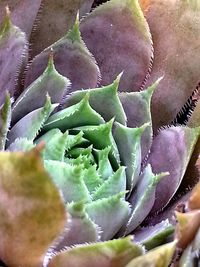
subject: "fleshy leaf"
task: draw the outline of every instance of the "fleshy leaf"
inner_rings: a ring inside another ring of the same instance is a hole
[[[29,39],[34,23],[35,19],[41,4],[41,0],[28,0],[24,1],[18,0],[12,1],[14,0],[1,0],[0,3],[0,22],[2,22],[2,19],[5,11],[5,7],[8,5],[11,11],[11,18],[14,24],[18,27],[24,32],[25,32]]]
[[[173,242],[161,246],[154,249],[144,255],[138,257],[134,259],[128,264],[124,267],[141,267],[145,266],[160,267],[168,267],[172,259],[174,252],[175,252],[176,244],[177,243]]]
[[[115,120],[110,120],[110,121],[104,124],[102,124],[98,126],[88,126],[76,128],[75,130],[79,130],[83,131],[84,135],[85,139],[86,138],[93,144],[94,148],[99,149],[103,149],[110,146],[111,148],[109,155],[112,165],[114,168],[118,168],[118,165],[120,162],[119,154],[117,146],[114,139],[112,135],[112,129],[113,121]]]
[[[104,123],[103,119],[96,111],[92,109],[89,103],[89,93],[84,96],[84,97],[79,103],[58,112],[52,115],[47,121],[44,127],[45,132],[46,131],[50,129],[57,128],[58,128],[63,131],[65,131],[72,128],[87,125],[98,125]]]
[[[88,245],[71,249],[57,255],[52,259],[48,265],[48,267],[78,267],[82,266],[93,267],[124,267],[130,260],[143,254],[143,251],[141,247],[137,245],[132,242],[131,237],[127,237],[122,239]]]
[[[128,202],[125,202],[123,199],[125,193],[121,193],[119,194],[111,197],[98,200],[92,202],[86,205],[86,211],[94,223],[98,225],[102,231],[101,238],[102,241],[108,240],[112,238],[119,230],[123,224],[127,221],[130,210]],[[111,224],[107,222],[112,222],[112,224]]]
[[[149,9],[146,15],[152,35],[154,46],[154,61],[148,85],[150,84],[158,78],[164,75],[164,77],[160,83],[155,93],[153,98],[152,113],[154,129],[158,128],[161,126],[169,124],[187,101],[191,95],[199,81],[200,55],[200,49],[199,45],[200,39],[200,30],[199,26],[200,22],[200,6],[197,0],[184,1],[180,0],[158,0],[154,1],[151,1]]]
[[[92,195],[92,194],[98,186],[99,187],[103,182],[103,181],[97,172],[96,167],[96,165],[93,165],[91,166],[87,169],[84,170],[83,178],[86,185],[91,195]]]
[[[67,208],[70,218],[66,231],[63,236],[62,240],[57,247],[56,250],[59,251],[65,247],[69,247],[74,245],[95,242],[99,241],[100,230],[98,228],[90,219],[86,213],[82,202],[77,202],[79,203],[72,203],[68,205],[67,204]]]
[[[126,190],[126,182],[125,167],[121,167],[101,185],[93,192],[92,197],[93,201],[103,198],[107,198],[111,196],[115,195]]]
[[[87,17],[82,20],[80,28],[84,40],[88,48],[95,57],[100,68],[100,71],[102,75],[102,80],[101,84],[104,85],[110,84],[118,74],[124,71],[120,84],[120,91],[137,91],[142,85],[148,73],[152,55],[152,49],[150,32],[142,11],[137,0],[111,0],[98,7],[91,13]]]
[[[50,45],[62,37],[73,25],[75,21],[78,10],[80,10],[80,15],[84,15],[90,11],[92,4],[93,0],[66,0],[57,0],[56,2],[53,0],[42,0],[42,6],[37,18],[37,27],[32,37],[31,44],[32,42],[31,57],[35,56],[48,46]]]
[[[7,7],[7,12],[6,16],[4,20],[0,26],[0,70],[1,68],[0,77],[0,106],[4,102],[6,90],[9,92],[12,97],[15,91],[17,78],[24,56],[26,52],[26,43],[27,41],[24,33],[20,29],[16,27],[11,23],[9,11]]]
[[[118,123],[115,123],[114,132],[114,138],[118,148],[122,165],[128,167],[126,168],[127,184],[127,189],[131,191],[134,187],[138,181],[141,168],[141,137],[143,133],[147,126],[148,125],[144,125],[139,128],[129,128]]]
[[[34,148],[34,146],[33,141],[29,140],[26,138],[18,138],[6,149],[9,151],[15,152],[20,151],[28,151]]]
[[[195,210],[190,212],[184,213],[176,212],[176,216],[178,221],[176,232],[176,237],[178,240],[178,247],[182,249],[185,249],[192,241],[195,237],[198,230],[200,226],[200,210]]]
[[[58,72],[65,77],[69,78],[72,84],[69,92],[79,89],[95,88],[97,86],[100,74],[95,60],[86,47],[80,36],[78,17],[76,22],[72,29],[61,39],[47,48],[34,58],[27,71],[25,82],[25,88],[27,87],[43,73],[47,65],[50,51],[53,50],[55,67]],[[53,20],[55,21],[55,16],[53,16]],[[57,2],[53,1],[56,5],[57,5]],[[70,5],[67,2],[66,6]]]
[[[144,13],[146,14],[152,1],[153,0],[139,0],[139,3]]]
[[[157,185],[164,176],[168,175],[168,173],[161,173],[157,175],[152,174],[151,166],[147,165],[140,177],[140,180],[136,188],[137,189],[133,191],[131,197],[130,195],[129,201],[132,205],[131,213],[128,221],[126,225],[122,225],[124,226],[120,229],[119,235],[123,235],[122,234],[126,235],[130,233],[141,224],[146,217],[148,215],[152,208],[155,200],[155,195],[156,187]]]
[[[7,95],[5,101],[4,105],[3,106],[0,111],[0,150],[4,150],[5,148],[6,140],[8,131],[10,126],[11,120],[11,100],[9,96],[10,95]]]
[[[107,147],[107,148],[100,150],[94,149],[94,152],[97,158],[98,166],[98,173],[103,180],[107,180],[113,173],[113,170],[109,159],[109,155],[111,148],[112,147]]]
[[[91,201],[91,197],[89,192],[84,182],[83,177],[83,172],[82,167],[81,165],[77,166],[72,166],[64,162],[55,161],[51,160],[46,160],[44,164],[46,169],[49,173],[55,183],[61,191],[63,195],[65,202],[65,203],[75,201],[75,202],[82,201]]]
[[[8,134],[8,145],[9,145],[16,140],[14,139],[21,138],[26,138],[29,140],[34,140],[41,129],[45,122],[57,105],[55,104],[52,105],[49,97],[48,96],[45,104],[43,108],[40,108],[31,112],[24,117],[20,120],[13,126]]]
[[[46,98],[47,93],[51,98],[52,103],[60,103],[63,97],[67,92],[67,90],[70,84],[69,80],[61,75],[57,72],[54,66],[53,59],[53,55],[51,55],[46,69],[42,75],[27,88],[25,89],[16,101],[13,107],[12,116],[12,122],[13,124],[26,115],[32,111],[41,107],[45,105]]]
[[[66,213],[64,205],[57,189],[44,169],[40,157],[38,148],[26,153],[20,152],[0,152],[0,213],[1,217],[0,230],[0,258],[9,266],[17,267],[18,266],[41,266],[43,259],[48,248],[64,227]]]
[[[142,149],[142,159],[144,159],[147,154],[148,154],[152,144],[153,134],[152,128],[151,123],[152,125],[151,110],[151,102],[152,96],[158,85],[161,79],[158,79],[157,81],[145,90],[144,91],[127,93],[123,92],[119,94],[119,97],[125,111],[127,118],[127,126],[132,128],[141,127],[144,123],[149,123],[149,126],[148,126],[143,134],[142,139],[141,145]]]
[[[153,172],[158,173],[162,171],[167,171],[171,174],[164,178],[158,185],[156,189],[156,199],[159,201],[155,201],[154,207],[153,207],[151,212],[152,214],[163,209],[169,202],[176,192],[180,185],[182,181],[190,159],[199,136],[200,132],[200,128],[195,128],[191,129],[187,127],[171,127],[160,131],[153,141],[151,152],[149,159],[149,163],[151,164]]]
[[[66,98],[66,99],[63,104],[63,107],[67,107],[78,103],[89,91],[90,95],[90,99],[89,101],[92,108],[97,112],[107,121],[111,120],[114,116],[116,121],[124,125],[126,125],[126,115],[124,111],[121,103],[118,96],[117,92],[121,76],[120,74],[115,81],[111,84],[100,88],[78,91],[74,92],[73,94]]]
[[[144,245],[147,250],[153,249],[154,248],[167,242],[168,239],[170,235],[172,235],[174,231],[174,227],[170,224],[168,220],[166,220],[153,226],[148,226],[144,228],[139,229],[135,231],[134,232],[134,241]]]

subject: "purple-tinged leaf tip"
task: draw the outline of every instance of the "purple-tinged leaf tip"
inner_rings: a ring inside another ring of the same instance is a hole
[[[34,23],[37,14],[41,4],[41,0],[24,0],[26,1],[20,0],[1,0],[0,3],[0,24],[2,21],[2,17],[3,19],[4,12],[6,5],[8,5],[11,11],[11,18],[12,22],[24,32],[25,32],[28,38],[29,39]]]
[[[47,48],[34,58],[28,68],[26,75],[25,84],[25,88],[27,87],[41,75],[44,71],[48,63],[49,54],[53,49],[55,67],[58,72],[65,77],[69,78],[71,82],[71,86],[68,93],[80,89],[96,88],[100,76],[99,69],[96,64],[96,61],[86,47],[81,37],[79,29],[79,21],[77,16],[75,23],[65,36]]]
[[[80,27],[83,38],[88,48],[95,57],[100,68],[100,71],[102,75],[102,80],[101,85],[106,85],[111,83],[120,72],[124,71],[120,84],[120,91],[138,91],[142,86],[147,74],[148,74],[152,55],[152,48],[150,32],[147,24],[137,0],[111,0],[99,6],[91,13],[87,17],[82,20]]]
[[[6,91],[8,91],[12,97],[15,91],[16,83],[18,80],[18,76],[26,51],[26,45],[27,41],[24,33],[17,27],[12,24],[10,17],[10,13],[7,7],[7,13],[0,27],[0,70],[1,68],[0,77],[0,106],[4,102],[5,98]]]

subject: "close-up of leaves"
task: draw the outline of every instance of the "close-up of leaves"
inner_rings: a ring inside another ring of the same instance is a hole
[[[0,267],[183,267],[200,267],[200,4],[198,0],[25,0],[0,0]]]

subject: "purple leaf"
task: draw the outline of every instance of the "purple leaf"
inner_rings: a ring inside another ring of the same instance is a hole
[[[44,71],[48,63],[49,54],[51,53],[51,50],[53,50],[54,58],[54,62],[56,70],[62,75],[70,79],[72,85],[70,89],[73,91],[79,89],[96,88],[100,75],[99,70],[93,57],[88,50],[85,45],[81,38],[79,30],[79,24],[78,17],[72,29],[61,39],[47,48],[42,52],[34,58],[27,71],[25,82],[25,88],[27,87],[41,75]]]
[[[151,37],[148,26],[138,3],[138,1],[126,0],[111,0],[98,7],[84,19],[82,20],[80,28],[84,40],[88,48],[95,57],[100,68],[100,71],[102,75],[102,80],[101,84],[104,85],[110,84],[118,74],[124,71],[124,75],[122,77],[120,85],[120,91],[137,91],[142,86],[149,69],[152,53]]]
[[[11,18],[12,22],[24,32],[25,32],[28,38],[29,39],[34,23],[37,14],[41,4],[41,0],[13,0],[1,0],[0,3],[0,22],[1,24],[2,20],[5,10],[5,6],[6,8],[7,4],[11,11]]]
[[[200,133],[200,128],[177,127],[171,127],[160,131],[158,135],[155,138],[153,142],[150,156],[148,162],[152,165],[153,173],[159,173],[162,171],[167,171],[171,174],[169,176],[164,178],[158,185],[156,189],[156,200],[151,212],[152,214],[161,210],[167,205],[176,192],[180,185],[184,176],[186,170],[197,141]]]
[[[171,122],[191,95],[199,81],[200,70],[200,26],[200,6],[198,1],[166,0],[157,0],[155,1],[151,1],[149,9],[146,15],[152,35],[154,46],[154,61],[149,82],[148,84],[150,84],[158,78],[164,75],[163,79],[160,83],[153,98],[153,106],[152,113],[154,129],[156,129]]]
[[[36,20],[37,22],[36,29],[32,36],[31,41],[32,45],[31,46],[31,59],[38,54],[44,49],[65,35],[67,32],[73,25],[75,21],[77,13],[80,9],[80,15],[82,16],[89,12],[91,8],[92,4],[92,0],[56,0],[58,1],[52,0],[42,0],[42,5],[39,13]]]
[[[24,33],[18,28],[13,25],[10,20],[10,14],[7,8],[7,13],[4,20],[0,26],[0,70],[1,68],[0,77],[0,106],[4,102],[5,98],[5,94],[6,90],[9,92],[12,97],[15,91],[16,82],[21,65],[23,61],[23,58],[26,52],[26,38]]]

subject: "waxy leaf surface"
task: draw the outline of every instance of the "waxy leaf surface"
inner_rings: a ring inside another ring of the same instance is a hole
[[[200,6],[199,1],[195,0],[186,1],[180,0],[152,0],[148,11],[146,15],[152,35],[154,47],[154,60],[149,83],[150,84],[160,77],[164,75],[163,79],[160,83],[154,95],[153,100],[152,112],[154,129],[156,129],[163,125],[167,125],[172,121],[191,95],[199,81],[200,55],[200,26]]]
[[[137,91],[142,86],[148,72],[152,54],[151,38],[148,26],[144,17],[141,9],[137,0],[112,0],[103,4],[98,7],[84,19],[82,20],[80,28],[84,40],[88,48],[94,56],[97,61],[102,77],[101,85],[106,85],[111,83],[120,72],[124,71],[120,85],[120,91]]]

